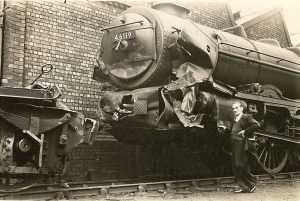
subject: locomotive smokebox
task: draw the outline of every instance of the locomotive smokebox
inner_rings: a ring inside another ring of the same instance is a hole
[[[187,18],[187,14],[191,13],[190,12],[190,10],[186,8],[173,3],[160,3],[153,5],[151,8],[164,12],[165,12],[172,15],[182,18]]]
[[[145,7],[131,7],[111,22],[108,27],[103,29],[104,33],[102,39],[100,52],[99,56],[103,62],[105,67],[104,70],[108,72],[108,76],[111,81],[124,89],[135,89],[140,87],[157,86],[168,82],[171,74],[171,58],[169,49],[175,42],[185,21],[182,17],[178,17],[162,11]],[[182,13],[181,16],[186,15],[190,10],[176,5],[167,4],[156,5],[164,10],[174,11],[174,13]]]

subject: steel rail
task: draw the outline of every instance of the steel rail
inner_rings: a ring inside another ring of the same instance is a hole
[[[67,188],[74,188],[90,186],[101,186],[116,185],[125,184],[137,183],[141,181],[141,179],[126,179],[122,180],[103,180],[85,181],[81,181],[69,182],[63,183],[65,182],[59,183],[55,182],[49,183],[40,183],[35,185],[28,189],[22,190],[22,192],[33,191],[38,191],[51,190],[65,188],[64,185],[64,184],[68,184],[69,187]],[[149,177],[145,178],[144,177],[143,181],[153,181],[153,177],[152,179]],[[1,196],[1,191],[0,193],[0,198]]]
[[[116,184],[104,185],[88,186],[87,184],[83,184],[82,187],[59,188],[55,189],[30,191],[4,194],[0,194],[0,199],[2,200],[9,199],[7,200],[34,199],[67,199],[86,196],[96,196],[100,195],[105,196],[109,194],[113,194],[130,193],[150,191],[169,190],[188,188],[196,187],[196,188],[204,191],[211,190],[206,187],[215,187],[215,190],[222,188],[227,188],[235,182],[233,177],[219,177],[217,178],[194,179],[186,180],[169,181],[153,182],[142,182],[130,184]],[[259,183],[257,184],[272,184],[286,182],[300,181],[300,172],[287,172],[287,173],[256,175],[256,177]]]

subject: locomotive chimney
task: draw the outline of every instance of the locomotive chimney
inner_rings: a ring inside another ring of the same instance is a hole
[[[165,12],[172,15],[182,18],[187,18],[187,14],[190,13],[190,10],[186,8],[173,3],[159,3],[154,5],[153,4],[152,8],[160,11]]]

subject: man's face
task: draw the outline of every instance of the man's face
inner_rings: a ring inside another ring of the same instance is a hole
[[[236,116],[243,113],[243,107],[238,103],[234,103],[232,106],[233,112],[235,116]]]

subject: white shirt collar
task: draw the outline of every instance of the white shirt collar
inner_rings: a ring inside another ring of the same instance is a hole
[[[234,121],[237,122],[240,120],[243,114],[242,113],[236,116]]]

